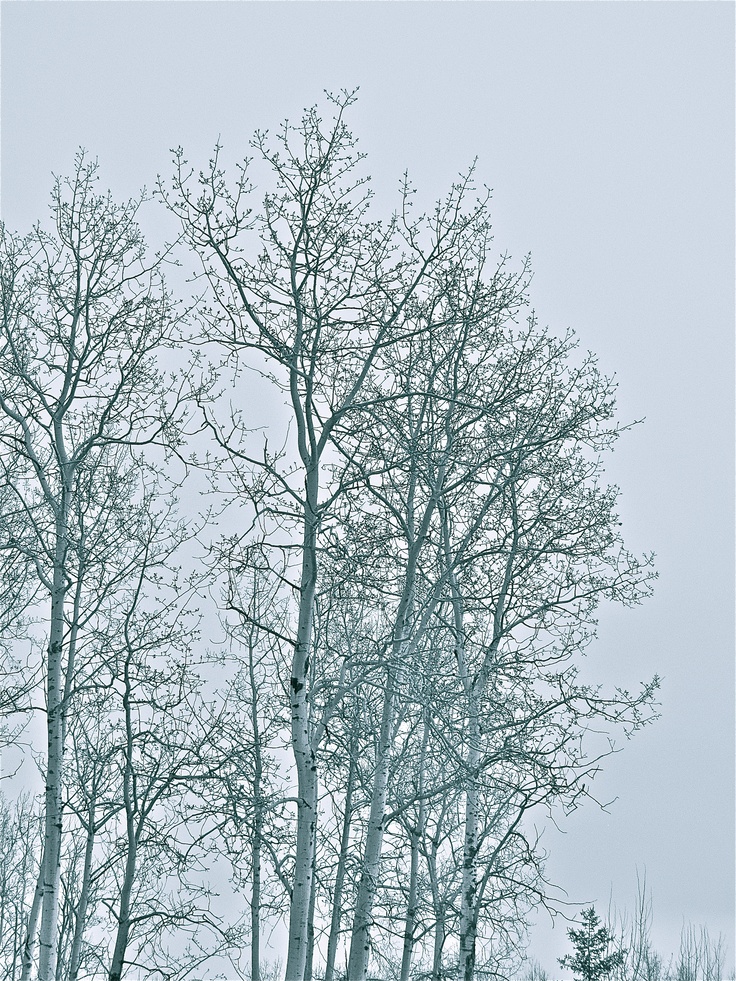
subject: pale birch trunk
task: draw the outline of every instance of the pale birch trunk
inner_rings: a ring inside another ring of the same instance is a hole
[[[315,935],[314,922],[316,898],[316,845],[315,847],[313,860],[312,879],[312,884],[309,907],[307,929],[307,934],[308,940],[306,962],[304,974],[304,981],[312,981],[313,976],[314,948]]]
[[[419,846],[425,830],[426,814],[426,804],[423,798],[426,755],[429,731],[428,727],[425,722],[423,733],[419,767],[418,792],[420,799],[416,826],[411,829],[410,844],[410,864],[409,887],[405,922],[400,981],[409,981],[414,945],[414,934],[416,926],[418,891]]]
[[[432,981],[442,981],[443,977],[442,962],[442,956],[446,937],[445,914],[444,909],[441,907],[437,914],[437,918],[435,924],[433,942],[433,954]]]
[[[345,796],[339,855],[334,888],[333,905],[327,951],[324,981],[333,981],[335,961],[340,930],[342,909],[341,909],[347,859],[349,851],[352,811],[352,801],[355,777],[355,761],[354,752],[351,746],[349,770]]]
[[[263,826],[263,812],[262,789],[263,766],[258,708],[257,689],[254,662],[253,647],[252,642],[249,646],[249,672],[251,691],[251,722],[253,734],[254,756],[254,779],[253,783],[254,803],[254,823],[251,856],[252,884],[251,895],[251,981],[260,981],[260,914],[261,892],[261,861]]]
[[[503,610],[509,585],[512,565],[515,554],[515,540],[506,567],[505,575],[494,617],[494,636],[477,674],[472,678],[467,659],[464,626],[464,603],[454,570],[449,528],[446,511],[441,507],[443,549],[451,592],[453,615],[453,630],[458,673],[468,710],[468,742],[466,759],[464,833],[459,935],[458,970],[461,981],[473,981],[475,968],[478,910],[479,778],[481,751],[480,700],[487,684],[492,663],[499,644]]]
[[[478,852],[479,796],[477,777],[479,762],[479,722],[476,699],[471,695],[471,717],[469,721],[469,742],[466,764],[468,775],[466,780],[462,879],[461,890],[459,951],[459,969],[461,981],[473,981],[475,967],[478,881],[477,856]]]
[[[487,675],[483,669],[477,678],[471,679],[466,659],[463,624],[463,606],[453,578],[453,597],[454,601],[457,663],[468,707],[468,742],[466,759],[464,831],[460,913],[458,965],[460,981],[473,981],[475,968],[477,924],[478,888],[479,814],[480,724],[479,696],[476,688],[479,681],[484,686]]]
[[[54,981],[56,973],[57,941],[60,889],[61,849],[63,814],[62,779],[64,716],[63,684],[64,608],[68,585],[65,570],[67,542],[66,502],[63,498],[61,504],[62,514],[57,518],[51,605],[51,616],[47,668],[47,757],[42,890],[38,981]]]
[[[43,891],[44,862],[42,853],[36,886],[26,928],[26,936],[23,946],[21,958],[21,972],[20,981],[30,981],[33,965],[41,908],[41,903]]]
[[[261,882],[262,813],[260,805],[257,803],[254,827],[254,833],[251,858],[252,866],[251,926],[251,981],[260,981],[260,918]]]
[[[432,981],[442,981],[442,955],[445,939],[445,906],[437,873],[437,854],[440,842],[435,838],[431,843],[431,847],[426,854],[427,865],[432,896],[433,909],[435,916],[435,922],[433,934]]]
[[[311,733],[308,693],[309,667],[317,576],[317,520],[318,472],[316,465],[308,470],[305,482],[307,504],[303,537],[301,583],[296,643],[294,649],[290,687],[291,719],[291,739],[297,774],[297,830],[294,875],[290,910],[288,950],[285,981],[304,981],[309,940],[309,913],[312,889],[317,813],[317,763]]]
[[[136,817],[139,811],[133,768],[134,739],[131,700],[130,663],[126,658],[124,673],[124,682],[123,705],[125,717],[126,740],[125,747],[125,766],[123,776],[123,796],[125,812],[127,850],[117,919],[118,923],[113,954],[109,974],[109,981],[120,981],[124,966],[131,925],[131,908],[130,903],[136,870],[138,842],[140,825],[136,828]]]
[[[109,975],[109,981],[120,981],[122,974],[129,937],[131,924],[131,911],[130,902],[134,881],[137,856],[137,842],[135,832],[132,827],[132,818],[125,821],[128,826],[128,847],[118,915],[118,926]]]
[[[393,672],[389,668],[384,696],[380,734],[376,750],[376,762],[369,818],[364,849],[362,874],[359,886],[353,923],[347,976],[349,981],[365,981],[368,968],[373,905],[376,894],[384,831],[385,812],[390,764],[395,694],[394,689]]]
[[[410,861],[409,884],[403,942],[400,981],[409,981],[414,943],[414,933],[416,925],[416,912],[418,889],[419,843],[419,828],[412,828],[410,835]]]
[[[94,800],[95,788],[93,788],[91,801],[88,811],[88,820],[81,889],[77,907],[73,912],[75,923],[69,962],[68,973],[69,981],[76,981],[79,969],[82,943],[86,922],[95,833],[95,804]],[[73,693],[77,637],[78,635],[82,597],[82,575],[79,571],[74,595],[71,627],[69,635],[66,672],[64,691],[64,710],[62,714],[62,745],[66,745],[66,738],[69,703]]]
[[[85,930],[91,878],[93,853],[95,836],[95,806],[93,801],[89,808],[82,880],[79,898],[75,912],[75,928],[70,955],[69,970],[69,981],[77,981],[81,957],[82,944]]]
[[[415,536],[415,484],[412,478],[407,499],[408,554],[405,581],[397,611],[390,661],[388,666],[379,739],[377,745],[370,814],[365,842],[361,876],[353,921],[347,977],[347,981],[366,981],[369,958],[373,906],[378,884],[378,877],[385,824],[385,813],[393,738],[394,710],[396,699],[394,672],[405,655],[412,628],[411,621],[413,611],[415,580],[419,555],[427,535],[431,519],[438,503],[434,494],[426,505],[418,531]],[[437,486],[441,486],[444,478],[444,466],[440,468]],[[428,617],[429,611],[425,611],[424,618]]]
[[[480,726],[478,696],[475,688],[478,678],[471,678],[467,663],[464,628],[464,604],[452,566],[452,558],[447,513],[442,509],[442,525],[443,545],[452,599],[455,657],[468,711],[467,755],[465,762],[466,775],[464,783],[465,803],[463,853],[459,933],[458,969],[461,981],[472,981],[475,961],[475,919],[477,884],[478,819],[478,772],[480,756]]]

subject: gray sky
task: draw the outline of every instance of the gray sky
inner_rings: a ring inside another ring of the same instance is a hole
[[[540,321],[562,332],[570,325],[620,383],[620,418],[647,420],[621,441],[608,472],[621,487],[624,533],[632,550],[656,550],[660,575],[655,598],[639,609],[605,612],[585,673],[605,683],[633,687],[656,672],[663,676],[662,718],[609,761],[596,789],[602,801],[619,797],[606,814],[589,807],[547,835],[549,876],[575,901],[632,905],[638,870],[646,868],[655,908],[654,939],[665,955],[676,947],[683,918],[724,934],[734,961],[734,509],[733,505],[734,151],[734,5],[726,2],[344,2],[14,2],[2,3],[2,218],[23,231],[46,208],[52,172],[67,173],[80,143],[100,158],[103,181],[124,197],[169,171],[169,148],[182,144],[192,164],[203,164],[219,134],[230,160],[246,154],[249,136],[321,99],[323,89],[361,88],[350,122],[368,156],[378,204],[386,212],[396,203],[399,176],[407,167],[427,204],[477,155],[479,180],[493,187],[496,244],[519,261],[530,250],[535,274],[530,293]],[[549,972],[568,947],[562,922],[553,931],[541,924],[532,945]],[[163,233],[151,211],[151,238]]]

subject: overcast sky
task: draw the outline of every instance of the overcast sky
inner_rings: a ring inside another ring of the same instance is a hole
[[[547,836],[549,876],[577,902],[632,904],[638,871],[646,869],[654,900],[654,939],[665,955],[676,947],[683,918],[724,934],[734,961],[734,383],[734,9],[729,2],[152,2],[14,2],[2,3],[2,218],[11,227],[25,230],[47,207],[52,172],[69,173],[79,144],[99,156],[103,181],[124,197],[169,171],[169,148],[182,144],[192,164],[202,165],[219,135],[230,160],[245,155],[253,129],[271,127],[322,98],[323,89],[361,88],[349,121],[367,155],[380,210],[394,207],[399,176],[407,168],[428,204],[477,156],[479,180],[492,187],[496,244],[518,260],[531,251],[534,274],[531,296],[540,321],[560,333],[570,326],[619,381],[620,418],[647,420],[621,440],[608,472],[621,487],[624,533],[633,551],[655,550],[660,577],[654,599],[639,609],[603,612],[599,640],[589,654],[586,676],[631,689],[657,672],[663,676],[661,719],[608,762],[596,790],[602,800],[618,799],[605,814],[589,806]],[[553,930],[541,924],[532,945],[550,973],[568,946],[562,922]],[[148,219],[153,236],[161,234],[154,206]]]

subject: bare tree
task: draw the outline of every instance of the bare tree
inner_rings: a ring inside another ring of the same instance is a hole
[[[23,946],[25,940],[27,920],[32,902],[34,885],[37,879],[41,840],[38,811],[30,795],[23,795],[13,802],[0,795],[0,957],[4,965],[8,981],[15,981],[20,977]]]
[[[326,737],[350,686],[365,685],[374,721],[370,766],[345,772],[351,792],[340,837],[349,841],[355,778],[370,794],[356,812],[360,846],[348,965],[349,981],[366,981],[384,841],[392,822],[404,822],[410,803],[397,794],[400,750],[417,714],[415,682],[431,649],[445,652],[436,662],[443,677],[452,664],[462,711],[447,716],[456,768],[446,784],[422,782],[423,807],[460,788],[464,802],[462,883],[458,887],[461,975],[468,981],[474,976],[480,912],[508,901],[518,919],[522,895],[540,899],[533,882],[539,862],[522,829],[526,811],[554,799],[573,807],[596,763],[570,747],[594,717],[636,728],[645,719],[657,681],[633,697],[621,692],[609,698],[578,683],[572,661],[593,637],[595,608],[604,599],[633,604],[647,593],[651,562],[627,554],[617,530],[614,492],[601,487],[601,456],[617,439],[612,383],[600,376],[593,358],[577,360],[571,336],[557,341],[530,320],[525,330],[515,324],[525,300],[526,267],[512,275],[504,258],[492,264],[487,197],[472,202],[472,171],[459,181],[430,217],[412,217],[410,184],[404,181],[399,213],[386,225],[368,220],[369,193],[356,170],[362,159],[342,118],[354,97],[343,93],[330,128],[310,109],[296,127],[285,124],[275,139],[258,133],[252,143],[260,169],[276,182],[259,209],[250,209],[252,163],[246,160],[231,191],[219,162],[219,149],[197,182],[179,150],[173,189],[159,191],[179,219],[215,303],[202,314],[202,339],[219,348],[237,386],[250,368],[283,395],[290,421],[276,445],[248,432],[247,421],[236,409],[223,419],[214,385],[202,406],[207,427],[229,466],[229,479],[285,597],[294,596],[292,612],[276,633],[292,650],[289,680],[290,739],[296,773],[296,839],[291,881],[287,981],[304,981],[311,976],[319,893],[315,878],[319,820],[326,814],[320,789]],[[368,609],[358,644],[334,612],[355,605],[358,592]],[[420,838],[415,826],[409,838],[410,909],[415,911]],[[404,975],[410,970],[416,914],[408,911],[404,939]],[[332,908],[327,971],[333,972],[341,912]],[[481,828],[481,801],[490,802],[493,821]],[[342,897],[342,875],[336,871],[330,881]],[[445,711],[430,695],[430,715]],[[483,729],[488,712],[498,723]]]
[[[615,421],[614,386],[568,337],[554,338],[531,318],[520,326],[529,272],[494,257],[487,193],[476,198],[471,167],[427,216],[413,214],[411,184],[404,178],[395,215],[374,221],[362,154],[344,120],[355,95],[342,92],[327,125],[314,108],[272,136],[258,132],[233,184],[225,178],[220,149],[198,177],[178,150],[172,186],[157,187],[201,267],[194,280],[210,298],[198,306],[193,362],[203,381],[163,375],[159,357],[179,342],[179,317],[161,276],[163,258],[147,263],[135,216],[141,200],[119,205],[95,192],[96,168],[80,153],[73,178],[56,182],[52,198],[53,234],[38,226],[24,239],[1,230],[0,415],[0,679],[10,669],[29,616],[42,624],[49,643],[27,672],[28,685],[0,688],[0,710],[23,720],[42,684],[46,722],[42,847],[25,855],[37,883],[0,907],[0,925],[25,916],[23,943],[13,925],[13,963],[29,981],[38,949],[38,981],[76,981],[103,972],[113,981],[136,969],[184,980],[213,954],[245,949],[243,923],[222,920],[212,907],[211,871],[231,862],[233,889],[246,895],[251,981],[261,981],[264,925],[289,911],[286,981],[313,981],[325,957],[325,981],[334,981],[344,953],[348,981],[366,981],[372,964],[401,979],[498,976],[518,945],[530,907],[547,901],[541,849],[529,822],[535,809],[578,806],[610,745],[589,740],[591,728],[634,730],[651,718],[656,679],[637,693],[605,693],[580,681],[577,662],[595,636],[595,613],[602,602],[638,603],[650,589],[651,557],[633,557],[622,544],[614,489],[605,487],[603,459],[624,429]],[[200,563],[196,581],[176,572],[186,538],[165,472],[174,459],[195,466],[236,526],[221,537],[208,516],[200,521],[209,560]],[[228,649],[205,655],[189,618],[207,582],[218,601]],[[267,395],[271,416],[265,437],[247,413],[252,384]],[[196,444],[184,445],[184,402],[195,398],[202,422]],[[268,183],[260,205],[252,204],[255,175]],[[168,950],[173,938],[188,937],[184,954]]]
[[[221,747],[223,707],[204,701],[200,677],[192,660],[192,612],[186,613],[192,586],[178,581],[166,564],[179,543],[180,531],[167,525],[165,514],[152,512],[150,503],[134,511],[143,554],[108,616],[104,631],[98,636],[99,652],[94,681],[78,694],[71,723],[67,809],[76,819],[66,834],[85,853],[79,874],[69,860],[65,865],[71,928],[61,931],[58,960],[65,959],[63,976],[74,979],[103,971],[118,980],[131,965],[164,971],[169,977],[186,976],[194,962],[200,964],[215,954],[225,954],[242,937],[235,925],[223,924],[210,907],[209,867],[212,857],[211,839],[218,829],[201,801],[209,796],[225,760]],[[172,938],[180,949],[188,936],[190,950],[177,955],[167,950],[166,938]]]
[[[177,155],[173,193],[160,188],[165,200],[181,220],[187,242],[202,257],[203,271],[217,305],[204,317],[203,336],[220,346],[242,370],[244,362],[265,374],[285,396],[293,424],[294,453],[283,466],[266,444],[258,454],[237,416],[224,427],[207,415],[214,438],[248,478],[250,502],[269,532],[288,529],[296,558],[297,605],[293,616],[291,681],[291,741],[298,781],[295,862],[291,904],[286,981],[302,981],[307,962],[317,813],[318,752],[326,720],[312,717],[309,709],[315,599],[318,591],[321,535],[355,462],[341,465],[335,449],[338,431],[350,431],[384,347],[416,334],[415,302],[442,290],[441,271],[452,258],[459,263],[484,216],[482,202],[467,206],[470,178],[460,181],[428,219],[411,217],[411,188],[405,183],[399,214],[385,226],[366,218],[370,195],[355,169],[362,159],[342,118],[354,97],[348,93],[334,100],[337,115],[329,128],[312,109],[295,128],[286,123],[273,144],[266,134],[258,134],[251,145],[276,182],[257,214],[246,206],[251,188],[246,161],[234,191],[228,189],[216,155],[196,186],[181,151]]]
[[[279,856],[283,849],[283,780],[277,779],[278,765],[275,753],[280,736],[288,727],[288,720],[283,717],[284,685],[271,675],[274,665],[287,673],[289,659],[283,635],[286,611],[280,582],[262,549],[256,543],[243,547],[237,539],[220,542],[215,551],[215,567],[226,570],[223,610],[225,627],[231,642],[231,656],[238,668],[234,679],[224,696],[225,704],[235,707],[228,716],[229,763],[222,775],[226,800],[225,808],[232,825],[232,833],[226,835],[237,870],[239,855],[238,841],[245,841],[250,852],[245,862],[248,872],[243,878],[250,893],[250,981],[259,981],[261,974],[262,921],[272,902],[267,896],[269,869],[278,893],[277,904],[288,901],[291,886],[285,875]]]
[[[23,521],[23,533],[13,540],[14,553],[34,568],[39,590],[47,603],[48,644],[43,660],[47,728],[43,856],[40,875],[39,979],[53,981],[55,970],[63,827],[63,767],[66,724],[74,696],[81,625],[104,595],[114,588],[114,575],[93,581],[82,557],[90,551],[89,533],[100,551],[109,550],[117,532],[114,506],[122,476],[117,472],[128,446],[163,441],[173,434],[172,410],[177,396],[155,366],[155,353],[173,342],[177,319],[161,278],[159,259],[146,266],[144,245],[135,219],[140,200],[117,205],[110,196],[96,194],[97,167],[80,152],[72,179],[55,181],[52,197],[53,234],[38,225],[23,239],[2,228],[2,323],[0,327],[0,409],[3,419],[0,453],[5,496],[13,495],[12,509]],[[24,973],[28,975],[34,930],[30,930]],[[93,574],[97,577],[103,564],[99,560]]]
[[[590,360],[578,368],[567,365],[570,347],[528,335],[528,349],[537,346],[547,360],[537,369],[539,381],[511,411],[511,430],[504,439],[495,425],[491,437],[497,444],[508,479],[471,562],[455,563],[450,572],[449,608],[458,676],[467,708],[465,730],[458,743],[467,747],[465,793],[466,802],[463,887],[461,893],[460,968],[465,981],[473,978],[480,892],[478,874],[484,866],[484,883],[493,864],[482,858],[478,790],[490,780],[512,811],[511,830],[526,810],[555,798],[573,807],[597,767],[575,741],[595,718],[621,724],[630,732],[652,717],[651,704],[657,678],[634,696],[621,691],[608,698],[576,681],[577,668],[564,666],[594,637],[594,610],[605,599],[631,604],[648,594],[651,559],[638,560],[625,551],[617,527],[615,491],[599,488],[600,458],[583,453],[588,446],[595,455],[610,447],[620,430],[606,425],[612,411],[611,391]],[[443,551],[449,569],[454,553],[449,540],[465,520],[457,507],[443,515]],[[539,697],[544,686],[550,694]]]

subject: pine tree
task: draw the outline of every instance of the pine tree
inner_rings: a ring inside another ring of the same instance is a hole
[[[575,948],[575,954],[559,959],[560,965],[571,969],[576,975],[576,981],[598,981],[608,977],[615,968],[621,965],[626,952],[622,949],[606,955],[607,950],[614,939],[613,935],[607,927],[599,926],[601,922],[593,906],[582,912],[583,925],[581,930],[569,929],[567,933]]]

